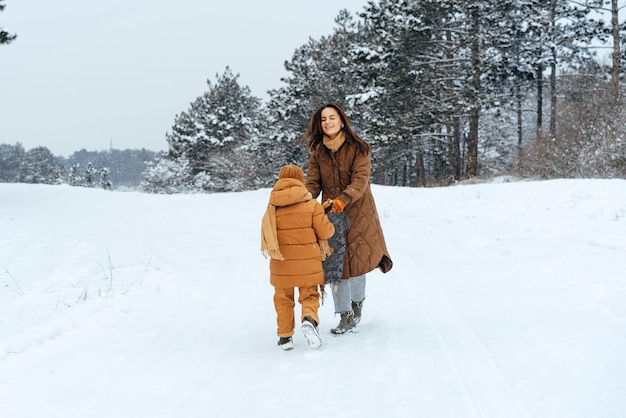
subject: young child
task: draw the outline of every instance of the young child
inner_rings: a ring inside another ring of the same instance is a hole
[[[299,289],[298,301],[301,305],[301,329],[310,348],[320,348],[322,341],[318,330],[319,320],[318,311],[320,303],[319,285],[324,285],[324,276],[322,261],[331,252],[327,240],[333,236],[334,226],[328,219],[321,204],[314,199],[304,185],[304,172],[296,165],[285,165],[279,172],[278,179],[271,191],[268,207],[262,221],[262,244],[261,249],[264,255],[270,257],[270,283],[275,287],[274,304],[277,316],[277,333],[279,337],[278,346],[283,350],[290,350],[294,348],[293,337],[295,326],[295,286]]]

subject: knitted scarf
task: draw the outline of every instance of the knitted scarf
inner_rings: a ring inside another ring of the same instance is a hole
[[[323,141],[324,145],[329,149],[334,152],[336,152],[341,146],[345,141],[345,133],[341,130],[334,139],[332,139],[328,136],[324,136]]]
[[[265,258],[269,257],[276,260],[285,260],[280,251],[277,237],[276,220],[276,205],[268,204],[266,211],[262,219],[261,242],[261,251]]]

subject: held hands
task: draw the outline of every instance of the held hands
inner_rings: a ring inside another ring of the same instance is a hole
[[[342,200],[338,198],[332,200],[333,204],[332,211],[336,213],[340,213],[344,210],[345,206],[345,202]]]
[[[334,199],[327,199],[324,203],[323,201],[322,206],[327,214],[331,212],[336,213],[341,213],[345,207],[345,202],[342,200],[338,198]]]
[[[323,207],[325,213],[327,214],[331,212],[333,208],[333,203],[332,199],[328,199],[322,203],[322,207]]]

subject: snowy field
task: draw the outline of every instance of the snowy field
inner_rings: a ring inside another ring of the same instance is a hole
[[[294,338],[295,350],[286,353],[278,350],[268,264],[260,252],[260,223],[268,197],[268,190],[229,194],[159,195],[42,185],[0,184],[0,416],[10,418],[137,417],[366,417],[617,418],[626,417],[626,180],[559,180],[538,182],[505,182],[426,189],[372,187],[395,268],[388,274],[370,273],[360,333],[333,338],[328,330],[337,324],[330,299],[320,310],[323,347],[316,351],[308,349],[298,328]]]

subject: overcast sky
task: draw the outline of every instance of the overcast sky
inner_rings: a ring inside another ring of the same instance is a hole
[[[292,0],[228,0],[219,2],[207,0],[112,0],[96,2],[83,0],[5,0],[5,11],[0,14],[0,26],[17,33],[18,37],[12,44],[0,46],[0,143],[21,143],[26,150],[39,146],[46,146],[56,155],[67,156],[83,148],[94,151],[107,150],[111,144],[116,149],[143,148],[157,151],[168,149],[164,134],[170,130],[176,114],[188,109],[190,103],[207,90],[206,79],[213,81],[229,66],[234,73],[240,75],[239,83],[250,87],[253,95],[266,100],[268,90],[282,86],[280,78],[285,75],[284,62],[291,59],[295,50],[309,39],[331,34],[338,11],[345,8],[354,14],[361,10],[368,0],[320,0],[303,3]]]

